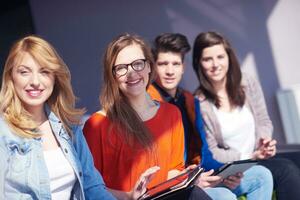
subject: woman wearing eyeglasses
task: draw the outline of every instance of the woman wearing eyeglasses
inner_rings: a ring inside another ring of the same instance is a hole
[[[179,110],[173,105],[166,103],[159,103],[151,99],[146,92],[146,87],[148,86],[153,75],[153,62],[150,48],[145,44],[143,40],[136,36],[125,34],[118,37],[110,43],[104,56],[104,84],[100,97],[102,110],[94,114],[89,118],[84,127],[84,133],[93,156],[96,168],[102,173],[105,182],[112,193],[119,199],[136,199],[146,191],[146,187],[150,187],[165,181],[170,178],[180,173],[184,168],[184,152],[183,127]],[[195,187],[192,193],[191,197],[206,199],[211,199],[200,189]]]

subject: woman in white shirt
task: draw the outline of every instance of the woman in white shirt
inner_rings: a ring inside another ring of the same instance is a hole
[[[225,162],[249,158],[254,159],[269,159],[258,162],[262,165],[266,167],[272,172],[277,199],[298,199],[300,195],[300,171],[291,160],[271,158],[276,154],[276,142],[272,137],[273,128],[272,123],[268,115],[264,98],[261,87],[257,81],[246,74],[242,74],[240,68],[237,58],[229,42],[221,35],[215,32],[205,32],[198,35],[194,43],[193,56],[193,66],[199,80],[200,84],[196,92],[196,96],[200,102],[201,110],[206,130],[206,139],[214,158],[220,162]]]

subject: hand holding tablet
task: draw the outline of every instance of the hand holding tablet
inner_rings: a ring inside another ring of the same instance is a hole
[[[248,159],[249,160],[243,160],[231,162],[225,164],[217,170],[215,171],[213,175],[220,176],[225,179],[226,178],[229,176],[234,175],[240,172],[242,173],[251,167],[257,164],[257,162],[256,160],[252,160]]]
[[[187,188],[193,185],[193,183],[203,170],[204,169],[199,166],[197,166],[197,167],[193,169],[189,169],[189,170],[167,181],[148,189],[145,194],[140,197],[139,199],[147,200],[150,199],[154,200],[177,191],[186,189]]]

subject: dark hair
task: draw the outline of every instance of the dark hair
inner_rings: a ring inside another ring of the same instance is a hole
[[[151,69],[149,76],[149,81],[148,86],[153,78],[154,66],[153,59],[150,47],[147,45],[143,39],[136,35],[131,35],[126,33],[119,36],[112,41],[108,46],[104,55],[103,66],[104,64],[104,79],[103,88],[100,95],[100,102],[102,107],[105,111],[108,117],[118,129],[121,135],[129,145],[133,145],[134,141],[136,141],[141,144],[141,146],[146,148],[146,149],[150,150],[152,145],[152,137],[148,129],[145,125],[142,120],[136,112],[132,107],[126,97],[119,88],[119,85],[113,73],[113,67],[120,51],[126,47],[132,45],[136,45],[140,47],[143,52],[148,64]]]
[[[199,81],[199,86],[196,92],[197,95],[201,92],[218,107],[220,107],[220,101],[214,89],[212,84],[206,76],[203,70],[203,66],[202,66],[200,61],[202,56],[202,53],[205,48],[220,44],[223,45],[228,56],[229,60],[229,68],[227,74],[226,90],[229,97],[230,104],[234,106],[243,106],[245,102],[245,94],[243,88],[241,84],[241,79],[242,75],[238,61],[233,49],[228,41],[220,34],[216,32],[203,32],[198,35],[195,40],[193,50],[193,67]]]
[[[163,52],[169,52],[180,53],[181,55],[182,61],[184,60],[184,56],[191,48],[186,37],[186,36],[183,35],[179,33],[163,33],[155,38],[154,45],[152,50],[155,61],[157,60],[158,54],[158,53]]]

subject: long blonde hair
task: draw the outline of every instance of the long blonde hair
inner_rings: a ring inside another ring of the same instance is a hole
[[[36,131],[38,126],[32,119],[30,113],[25,110],[20,100],[15,91],[12,76],[12,72],[13,68],[19,65],[25,53],[27,53],[40,65],[50,70],[54,74],[55,82],[53,91],[46,103],[50,107],[51,111],[55,113],[62,122],[67,131],[71,135],[72,133],[71,126],[79,123],[81,115],[84,113],[84,109],[75,109],[75,102],[76,98],[74,95],[71,84],[71,77],[69,69],[54,49],[51,44],[39,37],[35,36],[27,36],[16,42],[11,48],[3,70],[2,85],[0,93],[0,111],[8,124],[18,136],[29,138],[41,137]]]
[[[113,67],[120,51],[126,47],[132,45],[136,45],[140,47],[143,52],[151,71],[149,75],[149,82],[147,86],[149,85],[153,77],[154,70],[154,66],[153,59],[151,51],[149,47],[139,36],[127,34],[123,34],[118,37],[109,44],[104,55],[104,81],[102,91],[100,95],[100,102],[102,107],[105,111],[108,117],[113,123],[118,128],[121,135],[129,145],[134,144],[131,142],[136,141],[143,147],[149,150],[153,149],[152,148],[152,137],[150,132],[134,109],[133,109],[125,95],[120,91],[118,83],[113,73]]]

